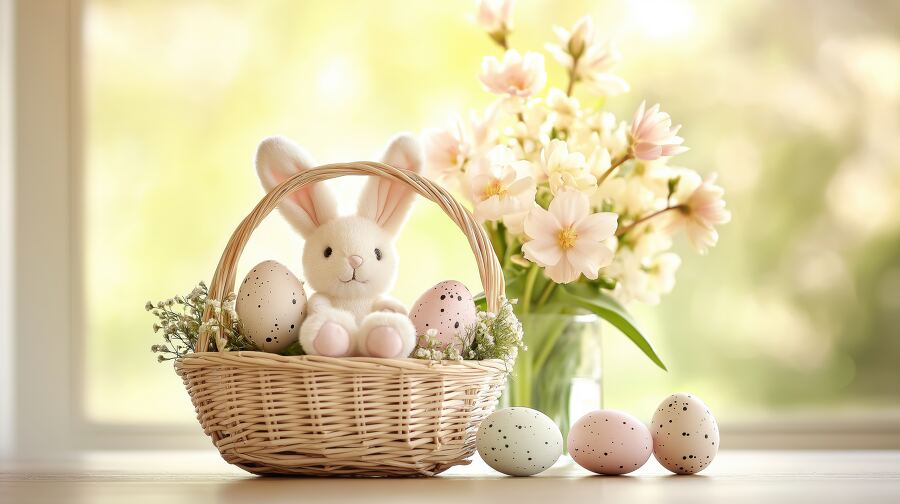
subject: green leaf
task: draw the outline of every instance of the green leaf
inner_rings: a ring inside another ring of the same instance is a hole
[[[614,326],[633,342],[647,357],[663,370],[668,370],[633,318],[619,302],[599,290],[590,292],[581,289],[581,292],[576,293],[579,289],[561,285],[559,289],[561,295],[560,300],[565,301],[594,313]]]
[[[486,311],[487,307],[487,302],[485,294],[483,292],[475,295],[473,299],[477,310],[482,311]]]
[[[524,275],[517,275],[512,277],[507,274],[506,277],[506,287],[505,289],[507,298],[511,300],[514,299],[518,299],[521,294],[521,285],[524,279]],[[487,309],[487,304],[486,297],[484,292],[480,292],[473,297],[477,309],[484,311]]]

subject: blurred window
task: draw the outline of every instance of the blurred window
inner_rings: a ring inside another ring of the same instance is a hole
[[[568,26],[581,14],[592,13],[602,28],[618,34],[625,56],[621,73],[633,86],[632,94],[607,101],[607,106],[625,120],[643,97],[666,104],[692,149],[680,160],[707,173],[718,171],[735,219],[722,229],[720,245],[703,258],[682,247],[684,261],[675,291],[659,305],[636,310],[671,372],[661,373],[612,328],[605,332],[605,404],[649,416],[659,399],[676,390],[691,390],[706,400],[725,422],[759,419],[772,414],[834,413],[855,417],[900,407],[900,227],[895,217],[900,211],[900,116],[900,51],[897,28],[885,22],[900,15],[892,3],[791,4],[764,2],[664,2],[670,13],[660,20],[625,0],[517,5],[515,47],[540,51],[551,36],[550,23]],[[277,2],[137,1],[89,0],[85,6],[84,39],[85,160],[83,293],[86,310],[84,408],[91,422],[126,424],[187,423],[195,421],[187,396],[169,364],[157,364],[148,348],[157,341],[143,303],[187,292],[201,279],[208,279],[232,230],[263,194],[251,165],[256,143],[269,134],[283,134],[303,144],[320,162],[371,158],[394,132],[446,125],[452,112],[489,103],[475,78],[483,55],[497,53],[469,21],[469,2]],[[479,290],[477,272],[464,238],[435,207],[422,203],[400,239],[401,271],[395,294],[409,303],[434,282],[456,278]],[[300,274],[301,240],[274,214],[255,234],[242,259],[238,275],[260,260],[277,259]],[[564,79],[548,57],[551,85]],[[360,181],[342,180],[336,184],[355,191]]]

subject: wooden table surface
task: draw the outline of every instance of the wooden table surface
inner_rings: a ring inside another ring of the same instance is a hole
[[[675,476],[666,472],[653,458],[633,475],[613,477],[594,476],[564,459],[540,476],[513,479],[493,472],[478,460],[469,466],[455,468],[438,477],[410,479],[331,479],[254,477],[225,464],[213,453],[171,452],[125,452],[88,454],[78,459],[51,463],[0,463],[0,503],[81,503],[168,504],[216,502],[236,503],[307,502],[339,503],[344,502],[432,504],[442,502],[513,504],[533,502],[564,504],[660,502],[664,503],[749,502],[765,504],[780,502],[900,502],[900,451],[723,451],[706,471],[696,476]]]

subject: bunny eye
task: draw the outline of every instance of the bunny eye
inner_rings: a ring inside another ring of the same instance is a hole
[[[325,248],[324,253],[324,257],[328,258],[329,257],[332,255],[333,251],[333,249],[329,246]]]
[[[376,247],[374,251],[376,259],[380,261],[382,258],[382,253],[380,249]]]

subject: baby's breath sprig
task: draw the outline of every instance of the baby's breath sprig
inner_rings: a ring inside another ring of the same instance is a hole
[[[437,332],[432,328],[419,338],[419,342],[413,354],[415,358],[430,360],[470,360],[501,359],[510,367],[514,363],[520,349],[527,350],[523,340],[524,332],[521,324],[513,311],[514,300],[510,301],[503,297],[500,310],[497,314],[485,311],[478,312],[476,323],[466,329],[455,342],[445,343],[436,338]]]
[[[223,302],[208,299],[208,286],[202,281],[187,296],[178,296],[155,303],[148,301],[145,305],[145,310],[151,313],[160,320],[152,325],[155,332],[163,331],[163,343],[151,345],[151,351],[158,354],[157,361],[162,362],[177,359],[193,351],[201,331],[209,331],[210,336],[207,351],[215,351],[221,347],[227,350],[259,350],[258,346],[244,335],[235,308],[236,297],[233,293],[227,296]],[[212,307],[212,316],[207,322],[203,322],[202,317],[207,305]]]

